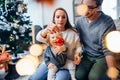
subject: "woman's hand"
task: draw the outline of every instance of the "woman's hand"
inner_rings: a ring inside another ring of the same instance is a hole
[[[79,55],[80,54],[75,54],[74,57],[74,63],[77,65],[80,63],[81,59]]]
[[[46,28],[42,31],[41,35],[44,37],[46,37],[48,35],[46,34],[59,32],[59,28],[53,23],[49,23],[51,24],[48,24]]]
[[[48,24],[48,26],[46,27],[46,31],[49,33],[52,33],[59,32],[59,28],[55,25],[57,24],[52,23]]]

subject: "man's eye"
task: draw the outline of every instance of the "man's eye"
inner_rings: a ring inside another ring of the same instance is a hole
[[[88,6],[88,9],[94,9],[98,7]]]

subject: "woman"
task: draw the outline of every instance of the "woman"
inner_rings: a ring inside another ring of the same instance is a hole
[[[53,16],[53,20],[51,24],[49,24],[46,28],[42,30],[37,34],[36,39],[41,42],[47,43],[47,35],[52,33],[61,32],[62,32],[62,35],[65,42],[65,44],[68,48],[67,55],[67,59],[71,62],[75,64],[79,64],[80,63],[82,50],[80,40],[78,35],[76,31],[71,25],[69,21],[68,16],[66,12],[63,8],[57,8],[54,12]],[[30,80],[44,80],[44,79],[46,76],[48,69],[46,65],[44,64],[46,63],[42,63],[38,68],[35,74],[30,77]],[[64,69],[59,69],[61,70],[58,70],[57,74],[56,72],[55,80],[69,80],[70,78],[70,76],[68,70]],[[56,53],[60,53],[61,52],[60,50],[56,50]]]

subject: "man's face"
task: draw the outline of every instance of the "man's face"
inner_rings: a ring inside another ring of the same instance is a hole
[[[83,4],[87,5],[88,7],[88,11],[85,15],[85,17],[89,18],[90,17],[94,15],[94,13],[96,13],[98,9],[98,6],[97,6],[95,1],[93,0],[83,0]]]
[[[94,7],[93,8],[97,6],[95,0],[83,0],[83,4],[86,4],[88,6]]]

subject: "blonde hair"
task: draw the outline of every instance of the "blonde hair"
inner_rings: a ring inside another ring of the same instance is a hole
[[[60,32],[55,32],[57,33],[53,33],[47,34],[47,42],[50,46],[50,35],[55,34],[57,34],[55,35],[59,38],[62,37],[62,33]]]

